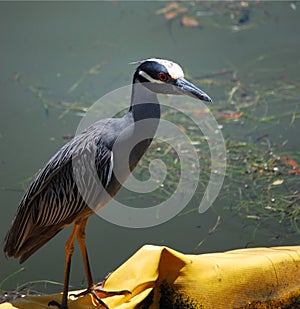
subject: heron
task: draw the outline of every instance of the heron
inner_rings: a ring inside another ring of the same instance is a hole
[[[211,98],[207,94],[192,83],[185,79],[182,68],[174,62],[158,58],[150,58],[135,63],[136,67],[133,77],[130,107],[126,114],[121,117],[99,120],[84,130],[63,146],[35,176],[20,202],[10,228],[5,238],[3,250],[7,257],[18,258],[21,264],[64,228],[73,225],[70,235],[65,244],[64,284],[61,302],[52,301],[48,304],[63,309],[68,309],[68,290],[72,256],[74,251],[74,242],[76,237],[78,242],[83,261],[87,283],[87,290],[77,295],[79,297],[88,293],[92,295],[98,304],[108,309],[108,307],[97,294],[98,287],[94,284],[85,243],[86,235],[85,231],[89,217],[109,202],[121,188],[123,183],[133,170],[152,142],[160,120],[160,106],[157,95],[162,94],[185,95],[204,101],[211,102]],[[118,291],[108,291],[102,290],[105,296],[118,295],[126,295],[131,292],[126,290]],[[139,134],[138,143],[136,138]]]

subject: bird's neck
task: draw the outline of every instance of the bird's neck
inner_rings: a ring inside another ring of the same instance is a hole
[[[136,79],[134,79],[132,89],[131,103],[130,110],[133,116],[135,122],[146,119],[151,119],[159,121],[160,117],[160,106],[156,94],[149,90],[144,86]]]

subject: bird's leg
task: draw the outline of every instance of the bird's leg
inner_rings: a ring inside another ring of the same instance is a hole
[[[83,260],[86,276],[88,285],[88,289],[91,289],[93,286],[94,285],[91,272],[88,256],[85,243],[86,235],[85,231],[88,218],[87,218],[80,224],[78,229],[77,232],[77,240],[79,244]]]
[[[102,289],[102,286],[99,287],[94,285],[93,281],[87,252],[85,242],[86,235],[85,234],[85,230],[88,218],[87,218],[79,225],[76,236],[77,236],[77,240],[79,244],[83,260],[86,275],[88,286],[87,290],[75,295],[73,293],[72,296],[78,297],[83,296],[87,294],[92,294],[96,301],[100,304],[105,308],[109,309],[109,308],[101,299],[98,295],[97,292],[102,296],[100,297],[105,297],[117,295],[127,295],[132,293],[126,290],[120,291],[106,291]]]
[[[74,252],[74,240],[78,226],[75,224],[69,237],[65,245],[65,249],[66,255],[65,261],[64,280],[64,285],[62,299],[62,303],[60,304],[54,300],[49,302],[47,306],[55,306],[59,308],[60,309],[68,309],[68,290],[70,273],[71,263],[71,259]]]

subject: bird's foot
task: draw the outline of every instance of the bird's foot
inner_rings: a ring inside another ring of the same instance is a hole
[[[82,292],[77,294],[70,294],[70,296],[77,298],[84,296],[88,294],[91,294],[98,304],[107,309],[109,309],[108,305],[104,303],[102,299],[100,298],[104,298],[119,295],[123,295],[125,296],[131,294],[131,292],[127,290],[115,291],[107,291],[103,289],[103,283],[99,283],[90,288],[89,288]]]
[[[68,309],[68,308],[67,304],[61,304],[56,301],[53,300],[49,302],[48,305],[49,306],[54,306],[60,309]]]

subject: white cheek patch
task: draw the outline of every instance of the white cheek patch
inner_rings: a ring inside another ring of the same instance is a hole
[[[154,83],[163,84],[164,84],[164,82],[159,80],[157,80],[153,78],[145,72],[143,71],[139,71],[139,75],[143,77],[150,82]]]

